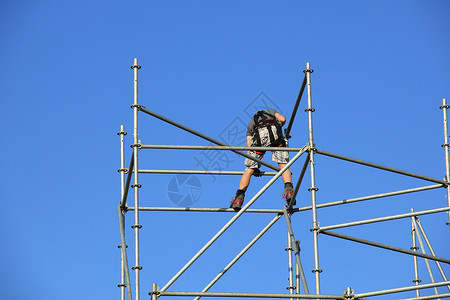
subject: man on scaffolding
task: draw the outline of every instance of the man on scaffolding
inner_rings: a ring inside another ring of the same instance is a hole
[[[285,117],[273,109],[258,111],[249,122],[246,134],[246,141],[247,147],[255,146],[270,147],[287,147],[287,142],[282,133],[282,127],[286,121]],[[239,188],[236,193],[236,196],[232,199],[230,207],[236,211],[240,210],[244,201],[245,193],[249,185],[250,181],[252,175],[260,176],[259,163],[246,157],[244,164],[247,168],[241,178]],[[289,203],[293,196],[293,188],[291,172],[288,168],[282,175],[284,183],[284,191],[283,198]],[[278,163],[281,170],[289,161],[289,155],[288,151],[277,150],[272,152],[272,160]],[[264,157],[265,151],[255,151],[251,150],[246,152],[261,161]]]

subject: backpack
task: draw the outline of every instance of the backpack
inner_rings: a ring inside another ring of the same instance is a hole
[[[286,146],[285,140],[282,131],[281,125],[277,121],[275,116],[264,111],[258,111],[253,117],[255,129],[254,140],[254,146],[261,146],[261,138],[259,133],[259,129],[266,127],[268,131],[269,137],[270,146],[279,147]],[[275,127],[277,134],[277,138],[275,138],[271,128]]]

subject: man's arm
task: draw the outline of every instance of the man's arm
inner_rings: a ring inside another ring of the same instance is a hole
[[[275,117],[280,124],[281,122],[282,127],[285,124],[286,120],[286,118],[282,115],[278,113],[275,113]]]

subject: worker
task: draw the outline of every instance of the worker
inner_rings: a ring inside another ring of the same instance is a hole
[[[246,141],[247,147],[255,146],[272,147],[287,147],[287,142],[282,133],[282,127],[286,121],[285,117],[273,109],[258,111],[252,118],[247,126]],[[240,180],[239,187],[234,198],[232,199],[230,207],[236,211],[240,210],[244,201],[246,191],[249,185],[250,181],[252,175],[260,176],[260,163],[246,157],[244,164],[247,167]],[[281,175],[284,182],[284,189],[283,198],[289,203],[293,196],[293,188],[291,171],[288,169]],[[278,150],[272,152],[272,161],[277,162],[280,169],[284,167],[289,160],[289,155],[288,151]],[[261,161],[264,157],[265,151],[255,151],[251,150],[246,152]]]

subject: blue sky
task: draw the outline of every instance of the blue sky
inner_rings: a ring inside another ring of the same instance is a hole
[[[1,175],[3,214],[0,222],[3,262],[0,274],[2,299],[118,299],[120,275],[119,235],[116,210],[120,197],[120,147],[117,133],[123,123],[127,132],[127,161],[131,153],[132,129],[133,73],[129,67],[135,57],[139,58],[139,102],[149,109],[217,139],[221,139],[233,120],[248,123],[248,107],[264,98],[289,118],[302,80],[306,62],[311,62],[315,141],[317,148],[441,179],[445,176],[441,100],[450,97],[450,41],[448,37],[450,3],[446,1],[179,1],[5,1],[0,4],[0,88],[2,140],[0,151],[3,171]],[[141,216],[142,299],[146,298],[153,282],[162,286],[231,218],[232,214],[176,213],[146,213]],[[319,241],[322,293],[339,294],[349,285],[358,293],[412,285],[414,277],[412,257],[320,235]],[[211,290],[284,293],[287,281],[286,227],[282,219]],[[431,183],[316,155],[317,202],[321,203],[427,185]],[[170,289],[200,291],[274,216],[246,214],[241,218]],[[318,210],[318,219],[323,226],[352,221],[447,206],[444,188],[431,191]],[[338,232],[408,249],[411,245],[410,220],[401,220],[336,230]],[[198,160],[204,155],[197,151],[141,150],[140,167],[147,169],[199,169]],[[140,138],[144,144],[208,144],[202,140],[140,113]],[[194,207],[227,207],[238,185],[238,177],[197,176],[202,192]],[[310,290],[314,291],[311,212],[303,212],[293,215],[294,231],[302,246],[302,260]],[[175,206],[168,197],[168,186],[175,176],[142,174],[141,206]],[[419,217],[438,256],[447,257],[450,244],[446,212]],[[291,146],[304,146],[307,141],[307,123],[303,100],[292,131]],[[281,208],[282,182],[278,181],[253,207]],[[243,158],[227,153],[226,170],[243,170]],[[298,206],[311,205],[307,175],[299,194]],[[254,178],[247,195],[255,194],[269,179]],[[132,252],[132,213],[127,213],[127,242]],[[420,276],[423,283],[431,282],[421,259]],[[414,297],[411,292],[377,299],[392,299]],[[292,169],[295,181],[302,167],[300,161]],[[449,277],[450,269],[446,264],[444,269]],[[440,279],[433,262],[436,279]]]

